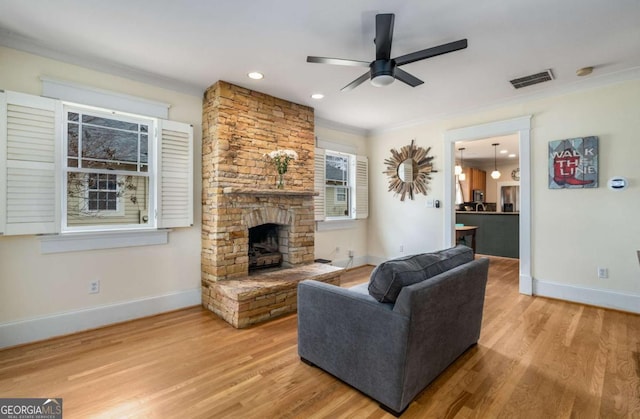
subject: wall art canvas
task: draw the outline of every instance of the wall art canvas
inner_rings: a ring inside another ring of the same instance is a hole
[[[549,189],[580,188],[598,188],[598,137],[594,136],[559,140],[549,142]]]

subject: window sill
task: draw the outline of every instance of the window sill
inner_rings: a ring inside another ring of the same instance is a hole
[[[132,230],[124,231],[69,233],[39,236],[42,254],[95,250],[139,246],[158,245],[168,243],[168,233],[172,230],[168,229],[160,229],[158,230]]]
[[[351,229],[356,227],[356,220],[352,219],[346,219],[342,220],[327,220],[320,222],[316,223],[317,227],[317,231],[321,232],[322,231],[326,231],[346,229]]]

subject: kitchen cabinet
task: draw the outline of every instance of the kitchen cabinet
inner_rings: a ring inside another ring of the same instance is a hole
[[[478,254],[515,258],[519,258],[519,213],[473,212],[458,212],[456,215],[456,222],[465,226],[472,226],[477,227],[476,234],[476,248]]]
[[[460,181],[464,201],[469,202],[473,201],[473,190],[479,190],[486,194],[486,171],[476,168],[467,167],[462,170],[465,174],[466,178],[464,181]]]

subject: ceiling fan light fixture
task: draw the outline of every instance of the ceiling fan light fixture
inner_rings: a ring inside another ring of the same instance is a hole
[[[395,79],[395,64],[394,60],[375,60],[370,66],[371,84],[376,87],[382,87],[387,86],[393,83]]]
[[[389,85],[393,83],[395,79],[396,78],[390,75],[380,75],[373,77],[371,80],[371,84],[376,87],[384,87]]]

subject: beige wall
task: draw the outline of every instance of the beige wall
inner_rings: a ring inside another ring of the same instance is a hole
[[[345,229],[326,231],[316,231],[315,238],[315,257],[332,260],[337,264],[342,266],[349,262],[348,250],[353,250],[355,255],[353,265],[357,266],[366,263],[368,253],[367,232],[367,220],[353,220],[353,227]],[[335,143],[347,145],[355,148],[358,155],[367,155],[367,141],[364,134],[345,129],[329,127],[317,121],[315,125],[315,134],[318,139]],[[370,183],[372,174],[370,165]]]
[[[200,201],[201,197],[200,158],[195,158],[194,192],[195,224],[192,228],[178,228],[169,234],[169,244],[161,245],[52,254],[40,254],[40,241],[36,236],[0,237],[0,324],[43,317],[178,293],[187,290],[200,290]],[[46,76],[171,104],[169,115],[171,119],[192,124],[194,128],[195,152],[198,157],[201,153],[201,126],[202,98],[187,95],[72,65],[9,49],[0,47],[0,89],[10,90],[39,95],[41,91],[40,76]],[[89,281],[100,278],[102,291],[98,294],[88,294]]]
[[[380,173],[390,149],[409,144],[413,137],[419,146],[432,148],[435,168],[442,170],[444,146],[443,137],[447,130],[533,114],[531,135],[532,237],[532,273],[535,280],[597,290],[607,290],[640,298],[640,269],[636,253],[640,248],[640,229],[636,216],[640,205],[638,158],[640,151],[638,136],[640,129],[640,81],[628,81],[551,98],[526,101],[520,104],[447,120],[377,133],[371,136],[369,145],[370,157],[372,216],[369,221],[369,254],[375,258],[398,256],[400,244],[410,253],[438,248],[443,245],[443,211],[425,207],[425,197],[421,195],[416,200],[402,203],[385,190],[386,180]],[[548,190],[547,169],[547,147],[550,140],[593,135],[600,137],[600,187],[596,189]],[[612,191],[606,188],[607,179],[617,175],[627,177],[631,185],[627,191]],[[434,174],[430,197],[442,200],[445,173]],[[597,278],[597,266],[609,268],[609,278],[605,280]]]

